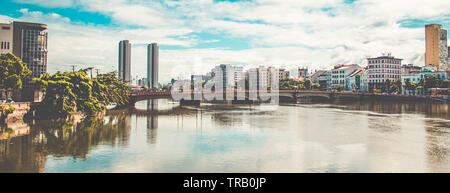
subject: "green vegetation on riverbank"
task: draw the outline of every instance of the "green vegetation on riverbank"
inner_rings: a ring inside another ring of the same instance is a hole
[[[438,77],[435,75],[425,75],[423,79],[422,77],[418,83],[414,82],[410,82],[412,81],[410,79],[406,79],[405,82],[405,90],[414,95],[417,93],[427,94],[431,94],[427,91],[432,88],[436,88],[447,89],[447,94],[449,89],[450,91],[450,81],[448,80],[442,80]]]
[[[5,98],[6,99],[10,98],[10,93],[15,90],[21,90],[24,80],[31,75],[31,71],[27,67],[25,63],[24,64],[22,60],[11,53],[0,54],[0,89],[3,95],[3,91],[6,93]]]
[[[13,106],[9,105],[0,105],[0,123],[4,122],[4,121],[8,115],[13,113],[15,110],[15,108]]]
[[[115,104],[119,107],[126,105],[128,103],[129,99],[128,95],[129,87],[119,80],[115,72],[104,74],[100,74],[95,78],[88,78],[86,69],[75,72],[59,72],[53,75],[46,74],[39,78],[35,78],[33,81],[38,84],[45,94],[42,102],[36,109],[35,117],[41,119],[62,118],[66,118],[70,116],[75,112],[81,113],[88,116],[91,116],[105,111],[107,105],[111,105]]]
[[[282,79],[279,81],[280,89],[281,90],[306,90],[317,89],[321,88],[321,85],[319,84],[313,84],[311,80],[310,79],[306,79],[302,81],[298,81],[291,78],[285,78],[287,79]]]

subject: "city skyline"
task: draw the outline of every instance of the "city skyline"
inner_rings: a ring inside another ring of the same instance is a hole
[[[440,1],[431,1],[424,4],[418,1],[408,1],[409,5],[419,5],[421,10],[402,7],[403,1],[393,3],[383,2],[358,1],[296,2],[247,1],[227,2],[210,1],[177,2],[173,1],[144,3],[137,1],[115,1],[104,6],[98,1],[66,1],[47,2],[28,0],[7,0],[0,3],[9,9],[0,12],[0,20],[5,21],[18,20],[45,23],[49,25],[49,73],[60,71],[71,70],[71,65],[75,65],[79,68],[94,66],[102,71],[112,71],[117,69],[117,42],[128,38],[133,45],[131,74],[146,78],[146,44],[157,41],[160,46],[160,82],[168,82],[169,77],[175,77],[189,69],[186,77],[198,71],[203,74],[218,64],[242,65],[248,68],[257,67],[261,65],[275,65],[289,70],[302,66],[307,67],[311,70],[332,68],[334,65],[348,63],[365,64],[368,57],[377,57],[381,52],[390,51],[393,55],[403,58],[405,64],[423,65],[425,52],[424,25],[431,23],[442,24],[444,29],[449,29],[449,18],[446,8],[449,3]],[[186,66],[178,72],[173,72],[173,68],[178,65]],[[211,7],[207,12],[200,8]],[[263,10],[274,10],[269,14]],[[195,12],[188,14],[188,9]]]

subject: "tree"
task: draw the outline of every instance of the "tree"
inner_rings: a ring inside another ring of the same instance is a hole
[[[436,77],[438,76],[432,75],[425,75],[424,82],[423,86],[424,86],[425,89],[434,88],[438,87],[440,82],[440,80]]]
[[[312,86],[313,89],[320,89],[321,87],[322,86],[318,83],[314,84]]]
[[[402,84],[401,79],[396,79],[391,86],[391,90],[393,94],[394,93],[401,94],[402,92]]]
[[[344,85],[340,84],[336,87],[336,89],[339,93],[340,92],[344,90]]]
[[[303,83],[303,87],[308,90],[311,90],[312,86],[312,82],[311,79],[306,79]]]
[[[128,104],[128,92],[130,88],[127,86],[117,78],[116,73],[101,74],[91,80],[87,75],[86,70],[81,70],[77,72],[67,72],[63,73],[59,72],[51,76],[47,74],[33,80],[42,88],[45,93],[43,101],[37,111],[38,118],[66,118],[76,111],[83,113],[86,115],[91,115],[102,112],[106,109],[106,105],[115,104],[119,107]]]
[[[7,117],[7,116],[15,111],[15,108],[13,106],[9,105],[0,105],[0,123],[3,123],[4,121]]]
[[[9,93],[13,90],[21,89],[22,88],[23,80],[31,74],[31,72],[23,62],[22,60],[10,53],[5,53],[7,54],[1,54],[0,57],[0,88],[1,90],[6,92],[6,97],[9,98]]]
[[[111,73],[97,75],[97,77],[93,79],[94,94],[104,105],[108,105],[115,104],[119,107],[122,107],[128,104],[129,102],[128,92],[130,91],[130,87],[129,87],[124,83],[117,78],[117,72],[109,72]]]
[[[384,82],[383,91],[385,93],[390,93],[391,81],[392,80],[388,79]]]
[[[450,80],[445,80],[441,82],[440,88],[450,88]]]
[[[408,92],[409,90],[408,94],[409,92],[416,89],[414,88],[413,88],[412,84],[409,78],[408,77],[405,81],[405,88]]]
[[[435,75],[428,74],[423,77],[425,78],[420,79],[419,85],[421,89],[423,89],[424,94],[428,94],[428,90],[431,88],[437,88],[441,86],[443,81],[442,81]]]

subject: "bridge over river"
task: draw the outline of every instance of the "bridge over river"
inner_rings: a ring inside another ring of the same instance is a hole
[[[151,99],[172,98],[182,102],[193,102],[199,104],[199,103],[214,100],[206,100],[204,96],[207,95],[213,95],[220,96],[220,98],[214,101],[260,101],[260,98],[267,99],[271,97],[278,96],[279,102],[296,102],[303,99],[310,100],[326,100],[330,101],[342,99],[351,99],[355,100],[360,99],[370,99],[377,100],[375,99],[409,101],[424,101],[447,102],[448,96],[441,96],[405,95],[383,94],[364,93],[354,92],[341,92],[329,91],[307,90],[283,90],[269,91],[237,90],[230,90],[226,91],[189,91],[179,92],[163,91],[157,92],[147,91],[130,93],[131,100],[130,101],[130,105],[134,105],[136,102]],[[231,97],[225,96],[230,95]]]

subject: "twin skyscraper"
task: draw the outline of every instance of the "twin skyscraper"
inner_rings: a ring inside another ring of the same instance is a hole
[[[158,88],[159,53],[159,48],[157,43],[152,43],[147,45],[147,80],[146,85],[150,88]],[[120,79],[129,84],[131,83],[131,44],[128,40],[124,40],[119,42],[119,52],[118,75]]]

